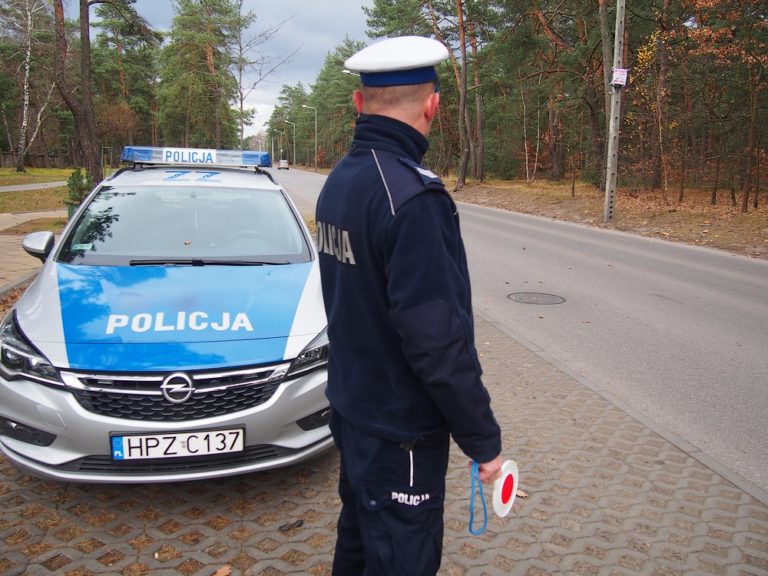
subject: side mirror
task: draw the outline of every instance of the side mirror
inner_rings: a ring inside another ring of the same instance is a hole
[[[23,249],[30,255],[37,258],[43,262],[45,261],[52,250],[55,242],[54,234],[49,231],[32,232],[23,238],[22,243]]]

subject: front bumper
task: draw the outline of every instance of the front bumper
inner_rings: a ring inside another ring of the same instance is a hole
[[[86,410],[69,390],[44,386],[27,380],[8,381],[0,377],[0,416],[5,425],[0,427],[0,449],[12,464],[36,476],[61,481],[96,483],[147,483],[201,480],[247,473],[290,465],[313,457],[331,448],[333,443],[327,423],[328,404],[324,394],[327,377],[326,370],[317,370],[294,379],[282,382],[266,402],[244,410],[189,421],[139,421],[102,415]],[[110,439],[111,434],[164,434],[243,427],[245,434],[245,449],[241,452],[194,458],[115,461],[111,458]],[[32,431],[33,435],[9,433],[14,430]]]

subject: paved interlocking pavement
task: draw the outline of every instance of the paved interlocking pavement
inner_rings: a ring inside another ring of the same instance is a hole
[[[477,318],[477,342],[497,417],[504,432],[504,454],[518,461],[524,498],[518,496],[511,514],[503,520],[490,514],[488,530],[480,537],[468,533],[470,482],[466,458],[453,446],[449,476],[442,575],[675,575],[768,575],[768,506],[662,437],[628,413],[494,327],[490,320]],[[48,482],[21,473],[0,456],[0,575],[91,575],[232,575],[330,574],[339,500],[336,491],[338,457],[334,451],[306,463],[282,470],[205,482],[134,485],[91,485]],[[40,263],[20,250],[20,236],[0,234],[0,292],[33,276]],[[61,216],[56,214],[0,215],[0,229],[33,217]],[[475,526],[483,520],[477,500]],[[485,490],[490,509],[490,488]]]
[[[490,321],[477,319],[477,342],[497,416],[504,432],[504,454],[518,461],[524,498],[517,497],[511,514],[503,520],[490,513],[488,530],[480,537],[468,534],[470,481],[466,458],[453,448],[448,484],[442,575],[534,575],[555,574],[598,575],[768,575],[768,507],[673,445],[622,410],[495,328]],[[62,575],[115,574],[126,575],[210,575],[215,573],[236,575],[329,574],[339,502],[336,492],[337,454],[330,452],[307,463],[282,470],[206,482],[135,485],[88,485],[47,482],[21,473],[0,458],[0,574]],[[483,519],[478,507],[475,526]]]
[[[44,212],[15,214],[5,213],[0,213],[0,297],[7,290],[33,277],[41,265],[40,260],[26,253],[20,245],[24,235],[13,233],[12,227],[30,220],[59,218],[66,219],[67,210],[56,210]]]

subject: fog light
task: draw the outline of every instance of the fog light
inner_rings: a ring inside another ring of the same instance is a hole
[[[327,407],[319,411],[309,415],[297,421],[298,426],[303,430],[308,431],[327,425],[329,423],[331,411],[329,407]]]
[[[40,446],[48,446],[52,444],[56,437],[55,435],[14,421],[0,417],[0,435],[4,435],[16,440]]]

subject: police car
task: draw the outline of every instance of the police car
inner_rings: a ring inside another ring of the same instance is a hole
[[[154,482],[207,479],[294,464],[332,447],[325,394],[328,345],[316,250],[304,223],[286,192],[259,166],[270,165],[267,153],[195,149],[126,147],[122,159],[130,164],[96,186],[74,214],[57,243],[50,232],[32,233],[23,240],[24,249],[43,260],[43,268],[0,327],[0,449],[11,463],[37,476],[73,482]]]

